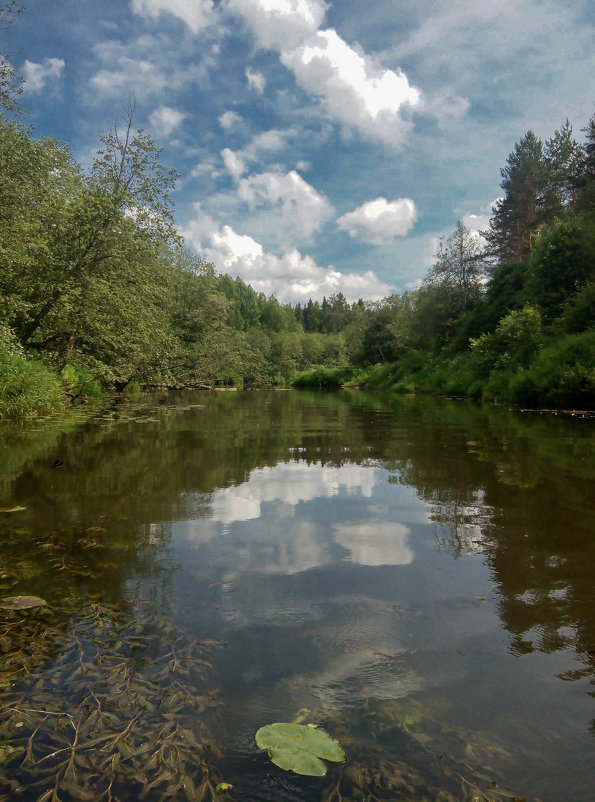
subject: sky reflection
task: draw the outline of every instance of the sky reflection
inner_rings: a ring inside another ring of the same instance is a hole
[[[411,513],[412,502],[417,509],[413,517],[416,521],[427,520],[425,505],[416,498],[411,488],[387,485],[387,471],[374,466],[348,463],[338,467],[303,461],[286,462],[253,470],[244,484],[216,489],[209,500],[209,515],[175,525],[179,535],[197,547],[209,544],[210,561],[229,571],[294,574],[331,563],[344,561],[369,566],[410,564],[414,558],[410,527],[400,519],[403,514]]]

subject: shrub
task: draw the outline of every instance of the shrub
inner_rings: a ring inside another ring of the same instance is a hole
[[[8,348],[0,341],[0,417],[24,417],[47,413],[61,408],[64,404],[65,399],[59,380],[52,371],[36,359],[29,359],[24,356],[18,347],[12,348],[9,341]]]

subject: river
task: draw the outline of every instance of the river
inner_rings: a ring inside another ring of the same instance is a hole
[[[20,610],[9,600],[0,611],[0,800],[101,800],[224,799],[245,802],[511,799],[589,802],[595,787],[595,537],[595,421],[578,415],[530,412],[426,398],[386,398],[356,393],[321,394],[272,391],[163,393],[99,410],[30,421],[0,421],[0,598],[39,597],[46,604]],[[345,763],[330,763],[326,777],[306,777],[277,768],[254,741],[255,732],[266,723],[294,721],[318,724],[347,751]]]

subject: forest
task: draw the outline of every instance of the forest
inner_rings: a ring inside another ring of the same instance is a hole
[[[160,162],[160,149],[146,132],[135,127],[133,103],[102,136],[91,169],[83,170],[64,143],[32,133],[16,112],[20,81],[3,60],[0,85],[0,416],[23,416],[52,411],[70,402],[144,387],[223,386],[258,388],[289,384],[329,388],[347,385],[376,389],[469,397],[524,406],[592,408],[595,400],[595,114],[578,141],[568,120],[544,143],[530,130],[515,144],[501,172],[502,195],[494,207],[488,230],[479,237],[460,221],[451,235],[440,240],[434,263],[418,288],[374,302],[348,303],[341,291],[319,301],[310,299],[293,307],[258,293],[240,279],[221,274],[186,245],[175,229],[171,193],[178,175]]]

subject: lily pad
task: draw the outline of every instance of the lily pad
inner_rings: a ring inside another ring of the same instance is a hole
[[[313,776],[325,776],[327,769],[324,760],[335,762],[343,762],[346,758],[345,752],[336,740],[332,739],[326,732],[310,725],[304,725],[293,723],[273,723],[260,728],[255,735],[256,742],[260,749],[267,749],[273,763],[283,769],[304,775]]]
[[[47,603],[44,599],[34,596],[15,596],[11,597],[4,597],[0,602],[0,608],[5,609],[13,609],[17,610],[34,608],[43,606]]]

